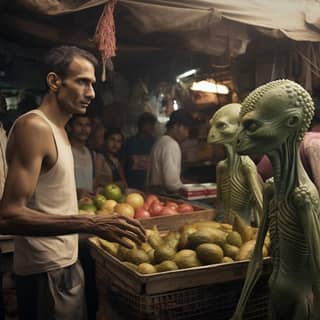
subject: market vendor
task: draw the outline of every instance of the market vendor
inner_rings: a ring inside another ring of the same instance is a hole
[[[177,193],[183,186],[181,175],[181,168],[182,156],[180,144],[189,136],[189,128],[192,123],[192,118],[185,110],[181,109],[171,113],[169,120],[166,125],[167,132],[161,138],[157,140],[152,149],[150,159],[150,166],[147,175],[147,191],[154,193]]]
[[[75,114],[69,121],[67,125],[67,130],[68,132],[73,154],[74,162],[75,175],[78,199],[82,199],[84,197],[88,197],[93,196],[95,191],[96,191],[98,178],[104,165],[104,160],[103,155],[90,149],[86,146],[91,130],[91,118],[86,114]]]
[[[78,262],[78,233],[91,233],[111,241],[115,241],[128,246],[121,238],[125,236],[139,243],[145,239],[145,232],[138,222],[124,217],[116,216],[106,216],[78,215],[78,211],[72,152],[65,130],[66,123],[74,113],[85,113],[91,101],[95,96],[94,90],[96,58],[91,54],[77,47],[63,46],[51,50],[45,59],[46,81],[48,90],[39,108],[23,115],[16,121],[9,135],[7,149],[8,170],[4,193],[0,206],[0,233],[17,235],[15,239],[14,266],[20,320],[67,319],[81,320],[86,318],[85,309],[83,272]]]
[[[100,176],[100,180],[102,180],[103,184],[110,183],[114,183],[118,185],[123,191],[127,188],[127,184],[124,172],[124,170],[120,161],[120,154],[122,150],[124,143],[125,138],[120,128],[109,128],[105,133],[105,146],[104,150],[105,162]]]

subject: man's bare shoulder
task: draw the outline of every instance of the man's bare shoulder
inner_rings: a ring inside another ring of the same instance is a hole
[[[44,138],[42,137],[49,135],[47,134],[51,134],[52,131],[48,123],[40,116],[36,114],[28,114],[19,119],[16,123],[14,129],[13,127],[12,135],[17,136],[15,135],[22,137],[25,135],[30,138],[30,137],[34,136],[40,138]]]
[[[7,152],[7,156],[8,162],[12,156],[22,154],[25,156],[33,154],[41,155],[45,155],[49,153],[52,147],[52,131],[49,125],[41,116],[34,114],[28,114],[19,119],[15,124],[8,141]]]

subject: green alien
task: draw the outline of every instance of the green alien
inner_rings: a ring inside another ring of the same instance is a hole
[[[275,320],[289,319],[294,320],[320,319],[320,234],[319,195],[317,190],[306,173],[301,162],[299,152],[299,145],[313,118],[314,106],[310,95],[301,86],[290,80],[278,80],[265,84],[254,91],[244,100],[240,115],[242,128],[238,136],[236,149],[239,154],[267,154],[272,164],[274,175],[274,181],[269,181],[266,185],[263,194],[263,214],[256,244],[248,269],[244,286],[236,310],[232,319],[237,320],[241,319],[246,303],[251,292],[262,271],[262,250],[264,239],[269,228],[271,240],[271,251],[273,270],[269,280],[270,295],[269,312],[269,318]]]
[[[258,226],[260,223],[260,218],[262,211],[262,189],[258,179],[256,167],[253,161],[247,156],[241,156],[236,153],[235,148],[235,144],[238,132],[240,127],[239,120],[241,105],[236,103],[231,103],[220,108],[213,116],[210,122],[211,127],[207,139],[208,143],[218,143],[224,145],[226,152],[226,159],[218,163],[216,171],[217,181],[217,195],[218,209],[219,213],[223,215],[224,221],[232,224],[234,215],[238,214],[249,225],[253,217],[253,219]]]

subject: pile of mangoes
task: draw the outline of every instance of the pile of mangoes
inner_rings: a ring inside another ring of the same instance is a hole
[[[179,231],[171,231],[162,237],[155,225],[152,230],[147,230],[147,241],[138,247],[134,242],[127,238],[122,238],[127,242],[132,245],[132,250],[121,245],[101,239],[98,240],[102,248],[120,260],[128,267],[142,274],[149,274],[214,264],[225,263],[250,259],[252,253],[255,245],[258,229],[249,226],[244,223],[239,216],[235,216],[233,225],[211,221],[201,221],[184,225]],[[267,234],[263,248],[263,256],[267,256],[270,243],[270,238]]]

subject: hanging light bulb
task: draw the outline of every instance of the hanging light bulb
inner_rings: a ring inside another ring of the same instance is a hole
[[[196,91],[200,91],[209,93],[224,94],[228,94],[229,92],[229,88],[226,86],[225,85],[210,81],[206,80],[204,80],[197,82],[193,82],[192,86],[190,88],[191,90]]]

